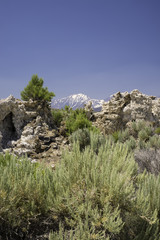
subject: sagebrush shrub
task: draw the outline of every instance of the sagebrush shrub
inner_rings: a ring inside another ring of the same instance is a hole
[[[45,231],[51,232],[49,238],[51,240],[70,239],[79,240],[91,239],[100,240],[136,240],[144,240],[148,239],[153,240],[160,240],[159,222],[160,218],[159,214],[160,210],[160,175],[156,173],[152,174],[145,171],[138,174],[138,165],[135,161],[133,154],[129,149],[127,140],[125,143],[114,143],[113,138],[109,137],[104,138],[94,133],[90,133],[90,144],[81,152],[79,142],[74,142],[72,149],[64,151],[61,160],[53,171],[42,164],[34,164],[24,158],[19,159],[14,156],[7,155],[0,155],[0,234],[3,230],[2,227],[7,223],[10,228],[16,228],[16,232],[21,233],[21,237],[26,238],[30,231]],[[158,161],[159,155],[156,155],[157,164],[151,164],[152,168],[159,168]],[[98,151],[94,151],[97,147]]]
[[[138,134],[138,138],[143,141],[145,141],[149,139],[149,136],[146,130],[144,129],[143,129],[139,131]]]
[[[100,146],[105,144],[106,139],[103,135],[96,131],[92,131],[86,128],[82,129],[79,129],[71,134],[69,138],[69,139],[72,144],[76,142],[78,142],[79,146],[80,146],[80,150],[86,149],[85,148],[85,147],[90,145],[90,146],[96,154],[97,153],[98,153]]]
[[[30,224],[30,220],[34,217],[36,221],[37,216],[47,214],[50,207],[50,199],[53,194],[54,185],[53,180],[53,176],[52,171],[48,168],[44,168],[43,164],[34,163],[34,164],[25,158],[18,159],[17,157],[8,154],[4,155],[1,154],[0,157],[0,215],[0,221],[3,219],[9,224],[13,227],[23,226],[26,230]],[[51,192],[51,188],[53,188]],[[47,187],[50,186],[50,188]]]
[[[132,123],[132,127],[135,132],[139,132],[140,131],[146,127],[146,122],[142,120],[138,120],[140,121],[136,121]]]
[[[140,149],[151,148],[160,148],[160,138],[156,133],[155,135],[155,131],[150,122],[146,122],[141,120],[141,121],[134,122],[130,125],[124,130],[114,132],[112,135],[114,142],[119,142],[126,143],[128,146],[130,150],[136,149],[136,148]]]
[[[148,143],[148,148],[152,148],[159,149],[160,147],[160,136],[159,135],[155,135],[151,137],[150,136]]]
[[[90,131],[90,146],[92,150],[93,148],[93,151],[97,154],[99,151],[100,147],[105,145],[106,141],[107,138],[105,136],[98,132],[92,131]]]
[[[128,140],[130,136],[129,131],[126,127],[126,129],[122,131],[119,131],[118,138],[119,141],[123,143]]]
[[[64,205],[66,210],[62,213],[67,213],[66,218],[68,219],[66,223],[69,226],[78,226],[80,219],[83,223],[88,218],[88,226],[94,226],[95,230],[94,231],[95,237],[97,234],[97,240],[99,239],[99,230],[101,229],[102,234],[107,238],[106,233],[112,232],[115,235],[121,232],[123,226],[123,222],[121,218],[121,208],[126,202],[126,208],[130,207],[130,200],[133,196],[134,190],[131,180],[136,170],[136,165],[131,155],[127,153],[127,148],[119,144],[115,145],[111,142],[107,140],[104,145],[100,147],[98,155],[95,154],[92,148],[88,147],[82,152],[80,152],[78,146],[75,145],[72,153],[65,153],[63,160],[62,159],[61,164],[57,169],[57,171],[63,172],[64,179],[59,179],[58,184],[66,188],[70,188],[71,191],[65,190],[65,198],[62,194],[59,200],[59,206]],[[68,217],[68,213],[72,215],[72,218]]]
[[[90,144],[90,130],[86,128],[82,129],[79,129],[71,134],[69,138],[69,139],[71,143],[78,142],[79,145],[81,150],[82,150],[87,146]]]
[[[136,141],[134,137],[132,136],[130,136],[128,140],[125,142],[128,147],[129,150],[132,151],[136,148]]]

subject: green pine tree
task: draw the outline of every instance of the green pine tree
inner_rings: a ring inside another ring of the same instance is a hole
[[[22,100],[27,101],[30,99],[35,100],[43,100],[47,102],[51,102],[51,99],[56,95],[52,92],[49,92],[47,87],[44,88],[43,86],[43,82],[44,82],[42,78],[38,78],[38,75],[33,75],[31,79],[28,84],[21,93],[21,96]]]

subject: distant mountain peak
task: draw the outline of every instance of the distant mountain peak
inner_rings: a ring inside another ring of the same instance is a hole
[[[69,96],[76,97],[86,97],[87,95],[80,93],[71,95]]]
[[[92,106],[95,111],[100,111],[103,103],[105,102],[104,100],[92,99],[86,95],[81,93],[77,93],[79,94],[74,94],[67,97],[66,97],[59,99],[53,99],[51,105],[52,108],[62,109],[63,108],[67,105],[68,105],[74,109],[79,108],[81,108],[90,101],[92,101]]]

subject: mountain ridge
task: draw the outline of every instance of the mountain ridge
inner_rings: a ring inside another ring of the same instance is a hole
[[[80,108],[84,107],[84,105],[91,101],[92,101],[92,106],[93,110],[98,111],[100,111],[103,104],[103,103],[107,101],[105,100],[93,99],[86,95],[81,93],[77,94],[73,94],[69,96],[62,98],[52,100],[51,107],[54,108],[61,109],[68,105],[73,109]]]

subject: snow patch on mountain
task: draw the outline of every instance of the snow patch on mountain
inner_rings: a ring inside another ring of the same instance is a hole
[[[105,102],[104,100],[92,99],[86,95],[85,95],[81,93],[79,94],[74,94],[67,97],[66,97],[59,99],[53,99],[51,105],[52,108],[61,109],[65,107],[66,105],[72,107],[72,109],[81,108],[83,108],[85,104],[86,104],[91,101],[92,101],[92,108],[96,111],[100,111],[103,103]]]

